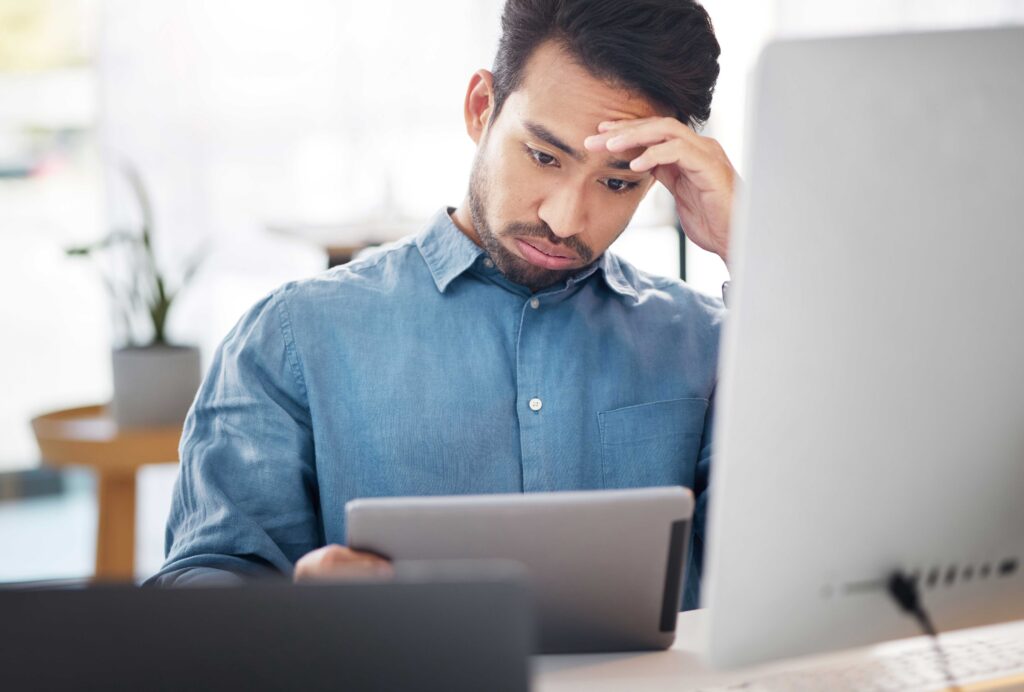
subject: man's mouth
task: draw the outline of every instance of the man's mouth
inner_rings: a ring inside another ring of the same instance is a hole
[[[527,241],[517,237],[515,241],[522,257],[532,264],[549,269],[564,269],[573,265],[579,259],[567,249],[557,248],[533,239]]]

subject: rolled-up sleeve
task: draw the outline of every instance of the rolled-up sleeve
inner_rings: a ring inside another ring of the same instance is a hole
[[[180,447],[180,472],[174,490],[165,539],[166,562],[147,583],[162,585],[235,582],[250,576],[289,575],[297,558],[323,543],[319,517],[313,436],[302,366],[292,333],[285,288],[257,303],[239,322],[220,345],[186,420]]]

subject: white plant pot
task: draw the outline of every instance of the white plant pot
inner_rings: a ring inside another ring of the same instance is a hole
[[[198,348],[189,346],[163,346],[133,347],[112,350],[114,390],[112,412],[115,422],[121,427],[143,427],[173,425],[183,422],[197,392],[201,378],[200,355]]]

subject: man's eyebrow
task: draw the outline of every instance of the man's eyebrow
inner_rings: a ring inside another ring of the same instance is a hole
[[[566,153],[576,160],[582,162],[586,160],[586,154],[578,151],[567,144],[544,126],[531,121],[525,121],[524,126],[531,134]]]
[[[561,150],[577,161],[580,162],[585,162],[587,158],[586,154],[575,149],[567,144],[562,140],[541,124],[530,121],[525,121],[524,126],[532,135]],[[626,160],[610,157],[606,163],[606,166],[617,170],[630,170],[630,162]]]

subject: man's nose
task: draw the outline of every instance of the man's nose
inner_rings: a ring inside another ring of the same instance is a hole
[[[539,216],[558,238],[567,238],[581,233],[585,230],[587,223],[587,217],[585,201],[583,192],[577,186],[562,185],[556,187],[543,201],[539,210]]]

